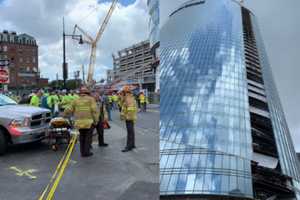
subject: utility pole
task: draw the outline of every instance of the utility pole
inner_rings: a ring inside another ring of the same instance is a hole
[[[68,77],[68,72],[66,60],[65,44],[65,36],[66,38],[65,29],[64,17],[63,18],[63,88],[66,89],[66,81]]]
[[[56,73],[56,87],[57,89],[59,85],[58,80],[58,73]]]
[[[66,61],[66,49],[65,38],[68,37],[73,37],[71,38],[79,40],[79,44],[83,44],[83,42],[82,35],[68,34],[65,33],[65,27],[64,16],[63,19],[63,67],[62,65],[63,69],[63,85],[64,89],[68,89],[66,87],[66,82],[68,78],[68,63]]]
[[[85,83],[85,69],[83,63],[82,65],[82,79],[84,85]]]
[[[79,70],[78,70],[74,72],[75,83],[75,87],[76,89],[79,81],[77,80],[79,80],[80,72]]]

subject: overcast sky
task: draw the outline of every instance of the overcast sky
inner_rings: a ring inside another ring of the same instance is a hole
[[[285,114],[294,142],[297,151],[300,152],[300,90],[300,40],[300,11],[299,13],[300,4],[300,0],[245,0],[245,5],[256,15],[265,44],[274,76],[276,84],[283,106]],[[173,9],[178,7],[181,3],[187,0],[160,0],[161,25],[165,23],[170,13]]]
[[[72,33],[74,25],[77,24],[89,33],[93,37],[94,37],[110,6],[112,0],[0,0],[0,31],[4,30],[17,31],[17,33],[27,33],[35,37],[39,46],[39,67],[43,76],[55,79],[57,72],[62,78],[62,17],[65,16],[66,26],[67,33]],[[112,54],[123,48],[127,47],[148,38],[148,16],[146,0],[120,0],[103,35],[99,42],[97,52],[97,59],[95,71],[95,79],[98,80],[105,77],[107,69],[112,68]],[[79,70],[84,62],[87,71],[90,52],[90,47],[86,44],[81,46],[70,38],[66,41],[67,51],[67,61],[69,64],[69,77],[73,78],[74,71]]]

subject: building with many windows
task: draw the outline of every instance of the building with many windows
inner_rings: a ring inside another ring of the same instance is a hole
[[[147,3],[150,17],[149,24],[149,28],[150,32],[149,34],[150,42],[151,54],[153,55],[154,59],[152,66],[154,68],[156,75],[156,87],[155,91],[158,92],[159,92],[159,79],[160,81],[159,72],[160,72],[159,65],[159,14],[160,16],[159,9],[159,0],[148,0]]]
[[[277,199],[281,200],[299,199],[300,180],[299,169],[299,164],[273,79],[271,70],[254,14],[234,0],[189,0],[172,12],[167,22],[162,28],[160,33],[161,47],[161,71],[160,138],[160,189],[161,199],[239,199],[257,199],[264,200]]]
[[[39,81],[40,76],[39,72],[38,61],[38,47],[36,41],[33,37],[26,34],[18,34],[14,32],[3,31],[0,35],[0,59],[9,61],[9,76],[10,82],[8,86],[11,88],[16,89],[36,87]]]
[[[149,41],[144,41],[129,47],[118,51],[117,55],[113,55],[113,66],[114,64],[113,70],[107,70],[107,83],[118,81],[124,81],[130,84],[140,84],[143,89],[147,89],[149,92],[153,92],[155,89],[155,71],[152,67],[153,57],[150,52],[150,46]]]

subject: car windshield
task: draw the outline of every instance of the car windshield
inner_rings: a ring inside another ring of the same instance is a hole
[[[9,105],[16,105],[17,103],[15,101],[8,97],[4,95],[0,94],[0,106]]]

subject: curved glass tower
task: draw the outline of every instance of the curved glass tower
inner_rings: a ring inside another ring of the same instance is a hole
[[[150,17],[149,24],[149,38],[151,50],[151,54],[154,56],[155,60],[152,64],[152,65],[156,72],[156,86],[155,91],[158,92],[159,92],[160,88],[158,87],[160,86],[159,79],[160,81],[159,74],[159,43],[159,14],[160,16],[159,8],[159,0],[148,0],[147,3]]]
[[[169,199],[212,198],[248,199],[289,198],[296,198],[299,175],[298,171],[299,166],[274,83],[272,79],[272,75],[254,17],[251,12],[233,0],[192,0],[186,2],[172,13],[168,21],[162,28],[160,33],[161,49],[161,65],[160,80],[161,84],[160,129],[161,142],[160,153],[160,184],[161,198]]]

